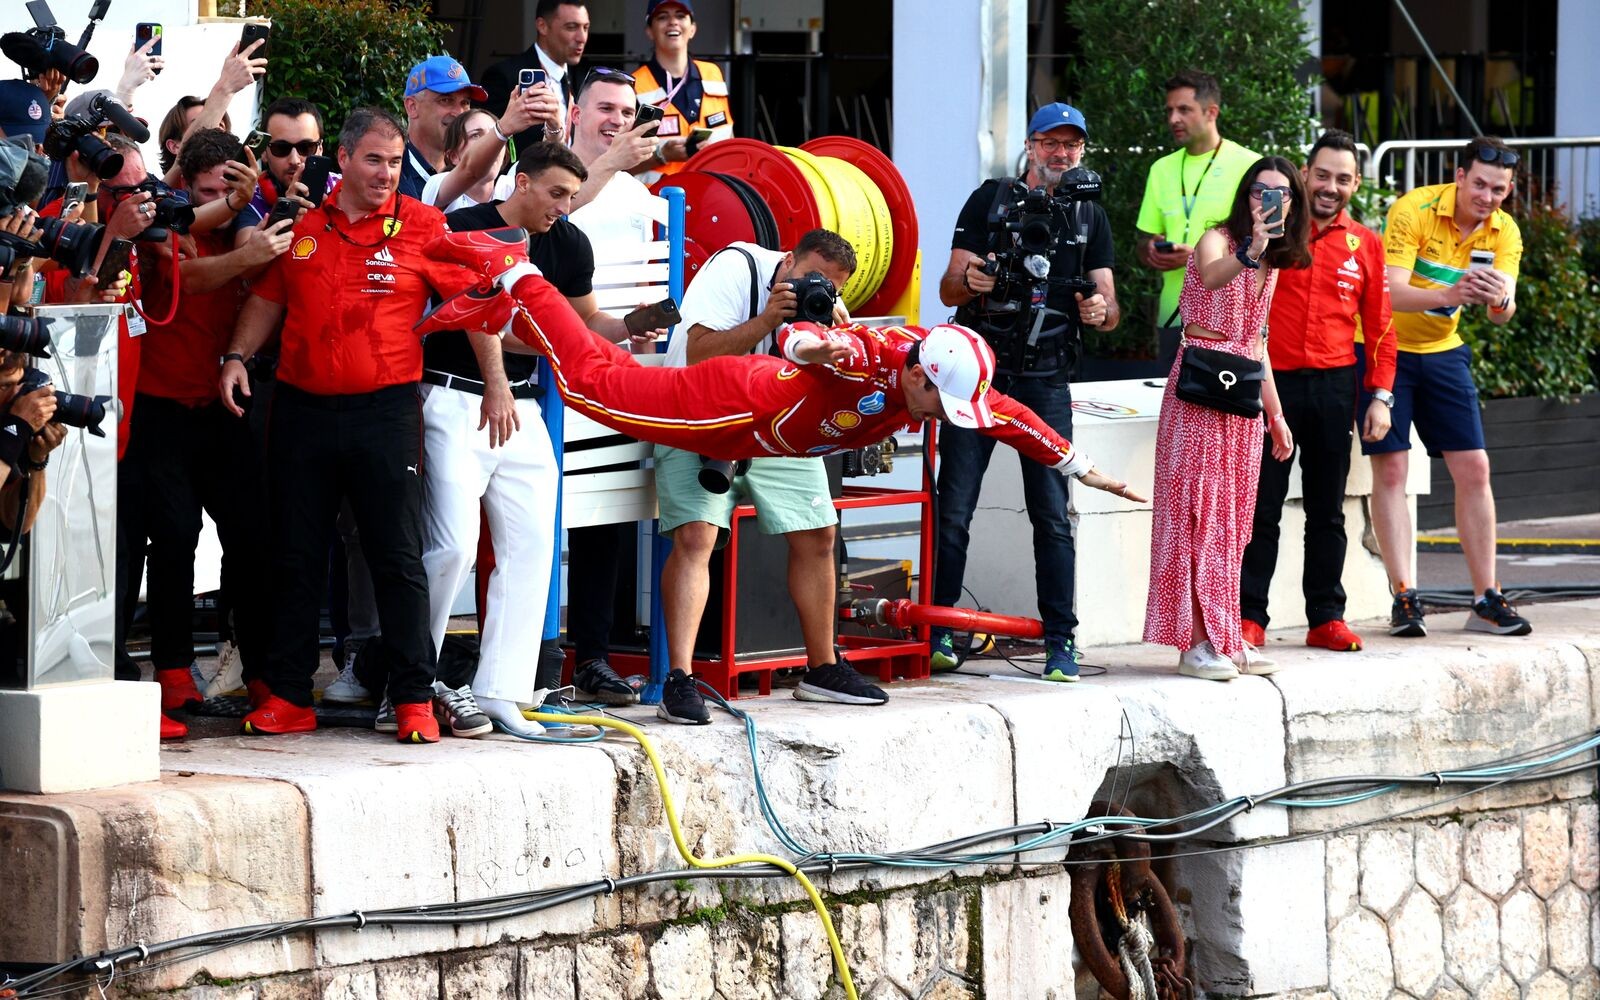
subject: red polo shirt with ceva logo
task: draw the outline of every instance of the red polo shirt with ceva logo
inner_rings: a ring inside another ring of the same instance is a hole
[[[393,194],[380,210],[354,221],[336,206],[342,184],[327,195],[321,206],[307,211],[294,229],[294,240],[252,288],[253,294],[287,307],[282,328],[277,378],[306,392],[327,395],[355,394],[421,380],[423,361],[421,342],[412,326],[424,316],[430,296],[447,297],[478,283],[478,275],[458,265],[434,262],[423,255],[422,246],[445,232],[443,213],[412,198]]]

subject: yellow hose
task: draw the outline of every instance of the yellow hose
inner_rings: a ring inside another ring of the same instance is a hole
[[[683,835],[663,766],[655,749],[642,731],[629,723],[608,717],[577,716],[560,713],[523,712],[526,718],[535,722],[571,725],[586,725],[621,731],[638,742],[650,761],[662,796],[664,809],[675,845],[682,858],[692,867],[700,869],[716,869],[742,864],[766,864],[779,868],[794,877],[806,892],[823,925],[841,983],[849,1000],[859,1000],[845,957],[841,943],[822,897],[812,882],[788,860],[765,854],[747,854],[701,860],[691,852]]]

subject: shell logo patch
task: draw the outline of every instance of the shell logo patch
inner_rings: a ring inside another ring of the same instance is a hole
[[[1347,246],[1351,253],[1356,252],[1359,248],[1362,241],[1361,237],[1354,234],[1346,234],[1346,240]]]
[[[861,424],[861,417],[853,411],[847,410],[840,410],[833,415],[832,422],[842,430],[850,430]]]
[[[402,223],[398,218],[392,217],[387,217],[383,223],[383,231],[386,237],[394,237],[399,233],[402,227]]]
[[[294,259],[303,260],[311,256],[317,248],[316,240],[312,237],[306,235],[294,243],[291,252]]]

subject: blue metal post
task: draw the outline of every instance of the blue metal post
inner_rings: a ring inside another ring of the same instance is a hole
[[[538,379],[542,388],[541,407],[551,441],[557,470],[558,486],[554,531],[556,540],[543,634],[544,639],[558,638],[560,631],[561,577],[560,543],[563,536],[563,493],[561,479],[564,463],[564,407],[551,367],[546,359],[540,358],[538,362]],[[505,609],[512,614],[514,609]]]
[[[671,542],[660,534],[659,520],[652,523],[652,564],[649,570],[652,580],[650,623],[650,680],[641,695],[641,702],[650,704],[659,703],[663,686],[670,668],[666,647],[666,632],[661,594],[661,568],[671,550]],[[685,284],[684,232],[686,217],[686,198],[683,189],[668,186],[660,191],[668,204],[668,220],[666,236],[668,243],[669,293],[674,300],[681,303]],[[669,339],[677,333],[675,328],[668,333]]]

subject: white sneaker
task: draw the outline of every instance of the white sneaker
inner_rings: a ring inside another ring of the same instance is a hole
[[[1232,658],[1240,673],[1258,676],[1266,676],[1276,673],[1279,668],[1275,660],[1265,656],[1255,647],[1246,642],[1241,653]]]
[[[237,645],[231,641],[219,643],[217,662],[214,673],[198,685],[204,698],[209,699],[243,689],[245,685],[242,676],[242,660]]]
[[[356,704],[370,702],[372,698],[371,694],[357,679],[355,671],[355,663],[361,647],[360,640],[346,640],[344,662],[338,676],[323,692],[322,701],[331,704]]]
[[[1209,641],[1204,641],[1181,654],[1179,662],[1179,671],[1181,675],[1202,679],[1218,681],[1229,681],[1239,676],[1239,671],[1231,660],[1217,652]]]

